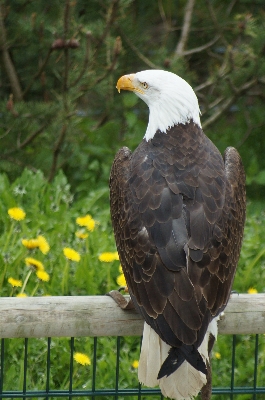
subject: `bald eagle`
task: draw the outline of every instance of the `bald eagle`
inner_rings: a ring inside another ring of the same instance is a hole
[[[236,149],[232,147],[226,149],[223,158],[215,146],[204,133],[201,126],[198,100],[191,86],[176,74],[160,70],[149,70],[123,76],[117,81],[117,90],[131,90],[149,106],[149,121],[144,138],[133,153],[126,147],[121,148],[115,156],[110,175],[110,200],[112,224],[120,260],[133,304],[145,320],[138,373],[139,381],[150,387],[159,385],[164,396],[179,400],[193,398],[207,382],[207,367],[209,370],[209,352],[217,335],[217,319],[228,302],[241,248],[245,217],[245,175],[241,159]]]

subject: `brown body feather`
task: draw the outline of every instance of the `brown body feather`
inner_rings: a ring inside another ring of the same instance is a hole
[[[198,126],[192,122],[176,125],[168,130],[166,134],[158,131],[150,141],[143,140],[133,154],[126,146],[118,151],[112,166],[110,178],[110,199],[112,220],[116,242],[122,266],[132,300],[144,319],[167,344],[179,349],[184,345],[199,347],[203,339],[210,321],[223,310],[229,298],[241,247],[245,218],[245,174],[239,154],[234,148],[227,148],[223,158],[217,149]]]

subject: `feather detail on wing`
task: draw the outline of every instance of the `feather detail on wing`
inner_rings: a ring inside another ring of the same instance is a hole
[[[223,158],[217,149],[201,130],[191,122],[189,124],[174,126],[165,135],[158,132],[150,142],[143,141],[132,154],[128,148],[121,148],[115,157],[110,176],[111,215],[118,252],[131,297],[136,309],[141,313],[147,324],[145,328],[139,370],[139,380],[148,386],[160,385],[162,392],[169,397],[177,399],[190,399],[197,394],[206,381],[205,373],[207,366],[209,328],[213,319],[223,311],[229,298],[241,247],[245,217],[245,176],[240,156],[234,148],[227,148]]]

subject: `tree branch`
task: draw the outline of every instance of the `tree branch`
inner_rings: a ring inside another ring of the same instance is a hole
[[[192,15],[194,7],[195,1],[196,0],[187,0],[187,5],[186,3],[185,11],[182,28],[180,38],[175,50],[175,57],[179,57],[183,56],[184,49],[187,43],[191,25]]]
[[[182,52],[182,56],[185,56],[197,53],[203,51],[207,49],[217,42],[219,40],[220,36],[219,34],[218,36],[217,36],[209,42],[203,45],[196,48],[195,48],[188,50]]]
[[[227,9],[226,14],[227,16],[230,15],[231,12],[237,1],[238,0],[232,0]]]
[[[66,46],[64,49],[64,63],[63,82],[63,93],[66,93],[68,89],[69,66],[69,48]],[[63,38],[64,42],[66,42],[69,30],[70,7],[70,0],[66,0],[65,4],[64,15],[64,31]]]
[[[36,173],[37,171],[37,169],[36,168],[32,166],[22,162],[17,159],[17,157],[14,157],[14,158],[4,154],[1,154],[0,157],[1,159],[11,163],[13,165],[18,165],[20,167],[27,168],[31,170]]]
[[[247,127],[247,129],[243,137],[237,142],[236,147],[237,148],[244,144],[244,143],[248,138],[251,134],[253,130],[258,129],[264,126],[265,124],[265,123],[261,123],[253,126],[251,123],[251,120],[249,116],[249,112],[247,111],[245,111],[244,114]]]
[[[31,88],[36,79],[40,76],[48,62],[49,59],[52,52],[52,48],[50,48],[47,53],[46,57],[36,73],[33,77],[32,79],[26,88],[23,93],[23,97],[27,97],[26,96]]]
[[[62,128],[61,132],[54,149],[53,154],[53,158],[52,165],[51,167],[49,176],[48,181],[51,182],[55,175],[58,161],[59,154],[67,132],[67,125],[64,124]]]
[[[20,84],[16,71],[8,50],[7,41],[7,36],[5,27],[4,22],[4,8],[3,4],[0,4],[0,45],[2,53],[3,64],[7,75],[8,76],[15,102],[16,101],[21,101],[23,98],[22,90]]]
[[[125,34],[120,28],[120,32],[122,37],[128,45],[134,52],[138,57],[140,59],[147,65],[151,68],[156,69],[161,69],[161,67],[156,65],[143,54],[140,51],[133,43]]]
[[[218,110],[203,123],[203,129],[205,129],[217,121],[239,96],[250,88],[257,83],[256,77],[250,81],[244,84],[239,88],[237,88],[234,92],[232,96],[225,100]]]
[[[38,135],[42,133],[45,128],[50,124],[50,121],[46,121],[40,128],[35,131],[24,140],[19,146],[19,150],[25,147],[35,139]]]
[[[116,15],[119,5],[119,0],[112,0],[112,2],[108,10],[107,15],[106,21],[105,28],[101,36],[96,44],[96,48],[95,53],[98,51],[105,39],[116,17]]]
[[[214,25],[219,35],[226,46],[227,48],[229,45],[229,44],[225,38],[222,29],[220,27],[219,23],[213,8],[211,0],[206,0],[207,5]]]
[[[167,20],[165,12],[163,5],[162,0],[158,0],[158,6],[161,18],[163,22],[164,28],[167,31],[171,31],[172,29]]]
[[[70,86],[73,87],[75,87],[82,78],[87,70],[90,59],[91,47],[91,36],[92,38],[91,32],[87,32],[86,35],[86,45],[85,56],[83,64],[83,67],[82,67],[78,76]]]
[[[76,99],[81,98],[84,94],[86,92],[97,85],[109,75],[114,69],[117,63],[118,57],[120,53],[121,49],[121,41],[120,37],[117,37],[115,42],[113,54],[113,58],[111,63],[105,67],[105,72],[95,80],[89,85],[84,85],[82,86],[82,90],[80,90],[79,94],[76,98]]]

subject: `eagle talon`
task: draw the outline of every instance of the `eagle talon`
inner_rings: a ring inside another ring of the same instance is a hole
[[[120,290],[113,290],[107,293],[106,295],[111,297],[117,304],[121,309],[126,310],[130,310],[134,309],[134,306],[131,299],[127,300],[119,291],[124,289],[124,287],[121,288],[118,289]]]
[[[128,293],[128,287],[126,286],[123,286],[119,287],[118,291],[121,292],[122,291],[126,291],[124,292]]]
[[[219,321],[223,319],[224,319],[225,315],[224,311],[223,313],[222,311],[219,315]]]

